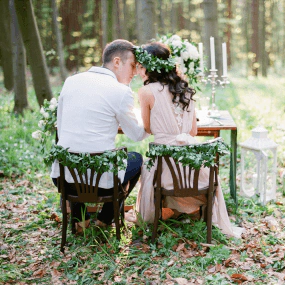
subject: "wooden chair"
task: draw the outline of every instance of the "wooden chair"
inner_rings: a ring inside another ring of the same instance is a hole
[[[87,203],[98,203],[113,202],[114,210],[114,220],[116,228],[116,236],[119,241],[120,237],[120,225],[123,225],[124,225],[124,202],[126,194],[119,178],[117,174],[113,173],[114,189],[112,195],[104,196],[99,196],[98,194],[99,182],[103,173],[98,173],[92,168],[89,175],[87,175],[87,170],[84,174],[79,174],[76,168],[67,167],[71,174],[74,180],[74,184],[78,195],[71,195],[66,192],[65,172],[65,168],[63,164],[59,163],[60,169],[60,173],[58,189],[62,196],[62,232],[61,251],[64,252],[64,246],[66,242],[67,222],[67,209],[66,202],[69,201],[71,210],[71,223],[72,233],[75,234],[75,219],[73,219],[73,215],[72,210],[73,208],[72,203],[76,202]],[[121,146],[121,148],[110,150],[112,151],[123,150],[127,152],[127,148]],[[102,155],[103,152],[99,152],[97,153],[90,153],[90,156]],[[94,174],[97,174],[95,181],[94,180]],[[72,153],[70,154],[78,155],[78,153]],[[121,206],[119,201],[123,201],[122,202]],[[121,219],[121,224],[120,223],[120,217]]]
[[[218,185],[218,176],[217,178],[218,169],[216,165],[209,168],[209,187],[199,188],[199,179],[200,169],[196,169],[189,167],[180,165],[175,162],[178,162],[169,155],[157,156],[157,164],[154,176],[154,182],[153,180],[154,189],[155,211],[155,216],[152,237],[152,242],[153,244],[157,236],[158,223],[162,213],[162,202],[165,196],[184,197],[193,197],[205,194],[207,198],[207,206],[204,215],[204,219],[207,225],[207,242],[211,244],[212,236],[212,214],[213,196]],[[173,188],[169,190],[162,187],[162,168],[169,168],[172,178],[173,184]],[[160,144],[150,143],[150,147]],[[219,138],[212,140],[212,142],[221,139]],[[192,179],[194,184],[189,183]],[[210,141],[202,144],[212,143]]]

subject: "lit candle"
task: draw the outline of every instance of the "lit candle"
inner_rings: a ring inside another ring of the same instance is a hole
[[[226,43],[222,43],[222,47],[223,63],[223,76],[225,76],[226,78],[227,74],[227,56],[226,47]]]
[[[201,43],[198,44],[200,59],[200,69],[202,74],[204,73],[204,69],[203,54],[203,44]]]
[[[211,69],[214,70],[216,69],[215,64],[215,50],[214,41],[214,37],[210,37],[210,45],[211,61]]]

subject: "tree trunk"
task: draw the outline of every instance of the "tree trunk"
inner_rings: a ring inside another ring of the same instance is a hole
[[[113,22],[114,16],[113,18],[114,4],[114,0],[108,0],[108,4],[107,19],[107,42],[111,42],[113,39]]]
[[[54,29],[56,37],[58,60],[62,82],[63,80],[64,82],[67,77],[68,76],[66,67],[65,66],[64,54],[63,47],[62,35],[61,31],[60,24],[57,19],[58,19],[58,10],[57,5],[55,0],[52,0],[52,13]]]
[[[172,2],[170,13],[170,18],[171,16],[170,22],[171,20],[171,33],[176,33],[178,25],[177,12],[177,4],[176,2]]]
[[[129,33],[129,23],[128,25],[129,21],[128,10],[128,6],[126,2],[126,0],[121,1],[123,2],[123,14],[122,12],[123,16],[122,27],[123,27],[122,30],[122,37],[125,39],[130,40]]]
[[[7,90],[12,90],[14,86],[12,85],[14,84],[13,79],[13,64],[12,53],[11,30],[11,19],[9,11],[9,1],[7,0],[0,0],[0,49],[1,61],[3,69],[4,77],[4,85]]]
[[[121,20],[120,17],[121,16],[120,7],[119,0],[117,0],[115,1],[116,7],[116,37],[118,38],[122,38]]]
[[[259,36],[258,32],[259,16],[259,0],[252,0],[251,4],[252,20],[251,25],[252,23],[252,27],[251,46],[251,50],[253,54],[252,63],[252,72],[254,76],[257,76],[258,75],[259,63]]]
[[[28,108],[27,88],[26,81],[26,57],[25,50],[18,24],[14,3],[14,0],[9,0],[9,6],[11,18],[11,31],[13,58],[13,64],[14,76],[11,78],[14,78],[14,113],[20,114],[22,115],[25,108]]]
[[[231,55],[231,40],[232,30],[232,26],[231,22],[233,17],[232,16],[232,0],[228,0],[227,15],[228,21],[227,26],[227,30],[226,34],[227,38],[227,62],[228,66],[231,66],[232,62]]]
[[[160,37],[163,33],[164,35],[165,25],[165,13],[166,15],[165,10],[164,2],[163,0],[159,0],[158,13],[158,30]]]
[[[260,39],[259,43],[260,47],[261,64],[261,68],[262,76],[267,77],[267,61],[266,44],[265,46],[266,40],[266,23],[265,12],[266,8],[265,3],[264,1],[261,1],[261,18],[260,23],[261,27],[260,34]]]
[[[18,20],[19,26],[25,46],[27,54],[31,69],[33,79],[33,83],[35,90],[38,102],[41,107],[45,99],[50,100],[52,97],[52,93],[49,81],[46,62],[43,52],[43,50],[35,18],[31,0],[23,0],[21,1],[15,1],[15,7]]]
[[[204,31],[205,37],[204,41],[205,45],[205,50],[207,57],[208,55],[207,66],[209,70],[211,68],[210,61],[211,63],[210,48],[210,37],[214,37],[215,45],[215,56],[216,68],[219,76],[221,76],[222,72],[221,68],[222,66],[221,45],[221,41],[218,35],[218,17],[217,4],[217,0],[204,0],[203,3],[204,14],[205,20],[205,29]]]
[[[108,10],[107,5],[107,1],[103,0],[101,0],[101,5],[102,13],[101,11],[102,19],[102,48],[103,50],[107,43],[107,26],[108,28],[107,21],[107,12]]]
[[[141,0],[139,5],[140,9],[138,21],[141,22],[141,29],[139,30],[140,40],[140,44],[145,43],[154,38],[155,38],[155,20],[154,22],[155,17],[155,13],[154,0]]]

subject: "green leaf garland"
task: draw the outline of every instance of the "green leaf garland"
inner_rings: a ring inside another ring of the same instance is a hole
[[[65,166],[72,168],[76,168],[80,174],[84,173],[88,169],[94,169],[98,173],[113,172],[117,175],[119,170],[126,170],[126,165],[125,161],[128,156],[125,150],[119,149],[115,151],[105,151],[100,155],[92,156],[88,153],[84,153],[72,154],[67,150],[70,148],[64,148],[58,145],[53,145],[48,155],[44,158],[44,162],[49,165],[56,160],[57,160]]]
[[[161,145],[150,145],[150,149],[145,155],[150,159],[145,162],[148,170],[150,170],[154,164],[157,157],[162,156],[169,155],[180,163],[184,166],[188,166],[192,168],[197,169],[201,168],[202,166],[206,167],[215,166],[216,152],[221,156],[229,153],[229,146],[220,140],[209,143],[203,144],[181,146]]]

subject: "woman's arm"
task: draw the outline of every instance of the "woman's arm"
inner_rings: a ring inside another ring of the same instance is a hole
[[[197,135],[197,126],[196,113],[194,109],[194,111],[192,124],[192,128],[190,132],[190,135],[194,137],[195,136]]]
[[[154,97],[151,91],[148,86],[143,86],[143,87],[139,89],[138,94],[139,99],[141,108],[141,114],[145,130],[147,133],[151,133],[150,124],[150,111],[152,108],[154,104]]]

